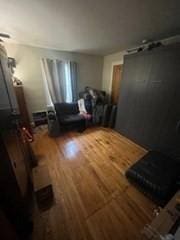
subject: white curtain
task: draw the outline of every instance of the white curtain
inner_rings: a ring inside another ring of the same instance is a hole
[[[53,103],[60,102],[71,102],[77,100],[77,64],[73,62],[47,59],[42,58],[44,59],[41,59],[41,65],[44,82],[47,105],[52,107]]]

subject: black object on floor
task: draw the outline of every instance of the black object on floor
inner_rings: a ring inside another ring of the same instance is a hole
[[[174,193],[178,190],[179,186],[178,185],[178,181],[180,177],[180,163],[168,157],[161,153],[154,151],[150,151],[136,163],[128,169],[125,176],[141,190],[153,199],[154,201],[162,206],[168,202]]]
[[[112,105],[106,104],[104,107],[103,111],[102,122],[102,126],[104,127],[108,127],[109,122],[111,114]]]
[[[116,116],[117,109],[117,105],[113,105],[112,108],[110,117],[109,122],[109,126],[110,128],[114,128],[115,124]]]

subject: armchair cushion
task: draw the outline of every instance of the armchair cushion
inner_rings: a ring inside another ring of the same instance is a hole
[[[80,121],[84,121],[84,119],[85,119],[83,115],[77,114],[74,114],[70,115],[65,115],[61,117],[60,122],[64,124],[76,123]]]
[[[58,118],[60,118],[64,115],[78,114],[79,113],[78,104],[76,103],[56,103],[54,104],[56,112]]]

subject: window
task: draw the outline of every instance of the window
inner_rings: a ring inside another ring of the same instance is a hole
[[[41,64],[43,77],[44,81],[45,91],[47,106],[49,105],[52,106],[54,102],[55,103],[60,102],[72,102],[76,100],[77,100],[77,64],[74,62],[57,60],[47,59],[41,59]]]

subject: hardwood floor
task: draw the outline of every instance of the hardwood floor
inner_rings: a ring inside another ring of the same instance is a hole
[[[47,164],[52,181],[55,199],[55,203],[48,211],[40,212],[36,209],[34,216],[34,225],[33,240],[92,240],[131,240],[140,239],[140,232],[144,225],[152,220],[152,213],[155,205],[129,183],[124,175],[126,169],[134,162],[144,155],[146,151],[142,148],[110,129],[99,128],[87,129],[83,134],[72,132],[55,139],[49,137],[46,130],[36,134],[33,147],[40,164]]]

